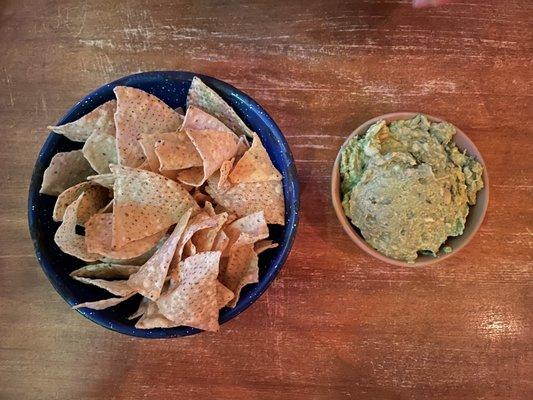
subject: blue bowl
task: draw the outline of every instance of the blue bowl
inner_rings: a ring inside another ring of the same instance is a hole
[[[225,323],[240,314],[262,295],[278,273],[287,258],[294,240],[299,216],[299,191],[296,168],[290,149],[283,135],[275,123],[263,108],[247,95],[230,85],[212,77],[181,71],[155,71],[130,75],[103,86],[88,95],[72,107],[57,125],[74,121],[105,102],[114,98],[113,87],[120,85],[132,86],[148,92],[163,100],[172,108],[185,107],[187,93],[193,77],[198,76],[232,106],[248,126],[259,135],[276,167],[282,173],[286,209],[285,226],[274,225],[270,227],[271,237],[280,247],[263,252],[259,258],[259,282],[245,287],[235,308],[223,308],[220,313],[220,324]],[[38,260],[45,274],[56,290],[70,306],[83,302],[106,298],[111,296],[104,290],[77,282],[68,275],[71,271],[84,265],[82,261],[61,252],[53,240],[54,234],[59,225],[52,220],[52,212],[56,197],[39,194],[44,171],[56,153],[80,148],[82,144],[73,142],[58,134],[50,133],[40,152],[34,168],[29,190],[28,209],[29,228]],[[161,328],[145,330],[134,328],[135,322],[127,319],[138,307],[141,296],[137,295],[117,306],[104,310],[81,309],[77,311],[92,321],[106,328],[128,335],[149,338],[170,338],[195,334],[202,331],[191,327]]]

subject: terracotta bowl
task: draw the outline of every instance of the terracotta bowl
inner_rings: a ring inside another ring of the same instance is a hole
[[[340,172],[339,168],[342,149],[352,137],[364,134],[371,125],[380,120],[384,120],[388,123],[396,120],[412,118],[420,113],[404,112],[398,112],[379,116],[369,120],[361,125],[347,137],[338,153],[333,167],[331,183],[331,190],[332,202],[337,216],[343,228],[354,243],[367,253],[376,258],[387,263],[398,266],[413,267],[425,266],[436,263],[457,253],[471,240],[479,228],[484,218],[487,209],[489,197],[489,180],[486,165],[480,153],[474,144],[460,129],[456,127],[456,134],[453,139],[460,150],[466,150],[469,155],[474,157],[483,167],[483,174],[484,188],[478,193],[476,205],[470,207],[463,234],[457,237],[450,237],[447,242],[453,249],[452,253],[445,254],[441,252],[435,257],[428,255],[421,255],[412,263],[398,260],[388,257],[371,247],[364,239],[360,232],[349,220],[344,213],[341,202],[340,181]],[[444,120],[424,114],[432,122],[441,122]]]

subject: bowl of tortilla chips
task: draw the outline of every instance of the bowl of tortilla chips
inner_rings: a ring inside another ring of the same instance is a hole
[[[263,294],[286,260],[294,239],[298,220],[299,192],[294,160],[283,134],[263,108],[243,92],[215,78],[183,71],[155,71],[131,75],[105,85],[83,98],[53,127],[39,154],[30,183],[28,206],[29,227],[38,260],[52,285],[68,304],[90,320],[106,328],[128,335],[149,338],[165,338],[185,336],[204,331],[217,331],[221,325],[241,313]]]

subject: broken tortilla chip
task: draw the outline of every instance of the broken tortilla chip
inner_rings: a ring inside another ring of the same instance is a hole
[[[103,257],[114,259],[130,259],[138,257],[152,250],[166,233],[166,229],[149,236],[128,243],[118,249],[114,249],[112,245],[112,233],[113,215],[110,213],[100,213],[92,216],[87,223],[85,227],[85,241],[89,252],[99,254]]]
[[[116,100],[110,100],[77,120],[60,126],[48,126],[49,129],[56,133],[61,134],[73,141],[80,142],[84,142],[95,132],[106,135],[115,136],[115,130],[114,115],[116,108]]]
[[[83,182],[67,189],[59,195],[54,206],[53,215],[53,220],[57,222],[62,221],[66,208],[73,202],[83,193],[85,194],[78,208],[78,219],[77,223],[80,225],[84,225],[86,221],[108,203],[109,199],[109,192],[107,189],[92,182]]]
[[[217,279],[217,305],[219,309],[220,309],[226,306],[234,297],[234,293],[220,282]]]
[[[116,176],[114,187],[113,230],[113,246],[118,249],[128,243],[164,230],[177,222],[188,209],[192,208],[194,213],[199,208],[191,196],[180,184],[158,174],[147,171],[121,166],[112,166],[112,170]]]
[[[188,130],[187,134],[203,161],[203,168],[194,167],[178,172],[178,180],[193,186],[200,186],[216,171],[222,166],[223,162],[234,157],[237,149],[237,142],[233,133],[216,131],[198,131]]]
[[[258,135],[254,133],[252,145],[249,150],[247,150],[237,163],[229,175],[229,179],[233,184],[249,182],[259,182],[275,180],[281,180],[282,176],[274,166]]]
[[[181,126],[182,121],[182,117],[163,102],[163,101],[152,95],[139,89],[123,86],[118,86],[114,88],[114,92],[117,98],[117,108],[114,116],[116,128],[117,154],[119,164],[124,166],[135,167],[139,166],[144,160],[144,155],[139,142],[143,134],[150,134],[175,131]]]
[[[117,297],[100,300],[96,301],[88,302],[81,303],[72,307],[73,309],[86,308],[97,310],[100,310],[115,306],[127,300],[135,294],[133,293],[129,295],[124,297]]]
[[[218,321],[217,278],[219,268],[220,252],[203,252],[188,258],[181,262],[177,271],[178,278],[177,283],[171,284],[169,290],[160,297],[157,303],[160,312],[167,318],[179,324],[209,331],[217,331],[219,327]]]
[[[197,77],[194,77],[189,90],[187,98],[187,103],[188,107],[197,107],[216,117],[230,129],[239,135],[244,135],[252,137],[252,132],[235,112],[220,96]]]
[[[87,181],[96,183],[99,185],[109,189],[113,189],[114,183],[116,178],[115,174],[111,173],[107,174],[93,175],[87,177]]]
[[[152,300],[157,300],[160,296],[169,267],[176,251],[176,247],[186,227],[193,209],[188,209],[182,216],[168,239],[140,269],[139,271],[129,277],[128,284],[134,290],[146,297]]]
[[[55,196],[57,196],[67,189],[81,182],[85,181],[88,176],[94,174],[94,172],[90,165],[84,157],[81,150],[73,150],[75,151],[57,153],[52,159],[49,166],[44,172],[40,193]]]
[[[184,131],[179,131],[159,135],[158,139],[154,144],[155,152],[161,171],[170,170],[179,170],[194,167],[200,167],[203,165],[203,161],[191,140]]]
[[[70,273],[70,276],[75,277],[80,277],[98,279],[120,279],[127,278],[141,267],[132,265],[126,265],[106,263],[99,263],[97,264],[90,264],[75,270]]]
[[[278,247],[278,243],[276,243],[271,240],[262,240],[254,244],[254,250],[258,255],[265,251],[271,249],[276,248]]]
[[[63,216],[63,221],[57,230],[54,236],[54,241],[63,252],[76,257],[84,261],[90,262],[98,260],[99,258],[98,254],[90,253],[87,249],[85,242],[85,237],[80,235],[76,234],[77,216],[78,209],[80,204],[83,200],[85,193],[82,193],[78,198],[67,207]]]
[[[284,225],[285,221],[285,213],[282,181],[273,181],[246,183],[236,184],[225,191],[217,190],[218,182],[212,181],[206,188],[207,193],[221,206],[230,213],[235,213],[239,218],[258,211],[264,211],[265,219],[268,224],[277,224]]]
[[[241,289],[246,285],[258,282],[258,258],[254,250],[253,243],[241,246],[231,248],[227,264],[221,268],[219,275],[220,282],[233,291],[235,297],[228,303],[228,307],[235,307],[239,299]]]

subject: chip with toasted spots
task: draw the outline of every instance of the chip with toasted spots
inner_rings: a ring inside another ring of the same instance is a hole
[[[53,212],[53,221],[62,221],[66,208],[73,202],[83,193],[85,194],[78,207],[78,219],[77,221],[78,225],[84,225],[89,218],[103,208],[109,201],[109,190],[92,182],[82,182],[67,189],[59,195],[56,201]]]
[[[116,129],[116,137],[118,164],[131,167],[137,167],[142,164],[145,158],[139,141],[143,134],[150,134],[175,131],[182,125],[182,116],[166,105],[163,101],[152,95],[139,89],[123,86],[118,86],[114,88],[114,92],[117,99],[117,107],[114,118]]]
[[[90,136],[96,132],[99,134],[106,135],[115,136],[115,130],[114,115],[116,108],[116,100],[111,100],[106,102],[84,116],[77,120],[60,126],[48,126],[49,129],[56,133],[61,134],[73,141],[78,142],[85,142]]]
[[[94,171],[83,155],[82,150],[73,150],[75,151],[57,153],[52,159],[48,168],[44,171],[43,180],[40,193],[55,196],[57,196],[70,187],[86,180],[87,177],[94,174]]]
[[[90,264],[75,270],[70,273],[70,276],[75,277],[80,277],[97,279],[122,279],[127,278],[141,267],[133,265],[125,265],[109,263],[99,263],[97,264]]]
[[[73,309],[86,308],[97,310],[100,310],[115,306],[127,300],[135,294],[133,293],[129,295],[124,297],[116,297],[100,300],[90,302],[86,302],[78,304],[72,307]]]
[[[229,307],[235,307],[239,298],[241,290],[246,285],[258,282],[258,275],[259,271],[258,264],[258,257],[254,250],[253,243],[240,246],[234,246],[230,249],[228,261],[224,266],[221,266],[219,277],[220,282],[233,291],[234,297],[228,304]]]
[[[187,134],[183,131],[177,131],[179,132],[174,132],[157,135],[159,139],[154,142],[154,151],[158,160],[160,171],[173,170],[180,170],[193,167],[201,167],[203,164],[203,160]]]

